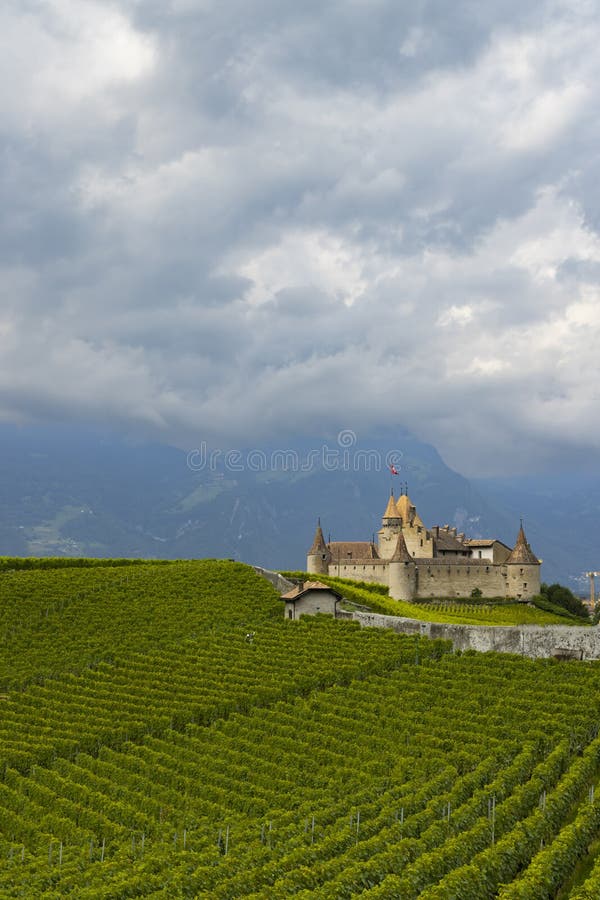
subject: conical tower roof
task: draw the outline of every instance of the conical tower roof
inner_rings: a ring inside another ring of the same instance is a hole
[[[521,523],[515,546],[506,561],[507,564],[530,564],[539,565],[540,563],[538,559],[532,551],[526,538],[522,523]]]
[[[398,499],[396,504],[399,514],[403,520],[403,524],[408,525],[411,521],[416,525],[424,526],[424,525],[420,517],[416,511],[416,508],[407,494],[403,494]]]
[[[320,523],[320,519],[318,522],[314,538],[313,543],[309,551],[309,555],[320,554],[326,552],[327,548]]]
[[[383,519],[396,519],[400,517],[400,514],[397,507],[396,502],[394,498],[393,493],[391,493],[386,509],[383,515]]]
[[[388,562],[414,562],[408,551],[403,534],[401,531],[398,535],[396,546],[394,553]]]

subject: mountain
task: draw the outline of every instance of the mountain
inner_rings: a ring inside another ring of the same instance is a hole
[[[511,478],[483,479],[474,481],[474,486],[499,513],[513,521],[521,515],[524,519],[528,540],[543,561],[542,575],[546,582],[560,581],[576,592],[587,594],[590,585],[585,573],[589,571],[600,571],[600,548],[598,544],[598,523],[600,519],[600,476],[592,472],[576,472]]]
[[[556,534],[549,495],[527,483],[492,481],[471,482],[445,465],[437,451],[399,427],[378,432],[360,441],[351,431],[277,446],[212,452],[203,446],[190,453],[166,445],[132,442],[115,435],[77,427],[17,427],[0,425],[0,553],[7,555],[71,555],[163,557],[168,558],[229,557],[276,568],[303,568],[318,515],[332,539],[368,539],[378,529],[391,485],[398,495],[403,482],[427,525],[450,523],[473,537],[494,535],[513,546],[520,515],[525,515],[528,536],[536,552],[545,559],[544,579],[566,578],[582,568],[581,560],[593,557],[592,531],[585,542],[569,524],[568,503],[561,507],[562,534]],[[590,527],[596,506],[587,504],[583,488],[579,499]],[[390,476],[387,460],[395,460],[400,476]]]

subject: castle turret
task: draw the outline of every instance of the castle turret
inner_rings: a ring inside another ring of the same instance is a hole
[[[540,592],[540,561],[532,551],[527,539],[521,522],[515,546],[506,561],[507,571],[507,584],[509,595],[526,601]]]
[[[307,559],[307,573],[328,574],[331,558],[331,554],[325,542],[319,518],[314,539],[311,547],[308,552]]]
[[[434,548],[432,535],[426,528],[413,503],[407,493],[403,493],[396,501],[396,508],[401,521],[401,528],[410,556],[418,558],[431,558],[434,554]],[[387,556],[391,555],[395,548],[395,534]]]
[[[410,499],[407,494],[401,494],[396,503],[399,514],[402,519],[403,525],[408,526],[411,524],[413,518],[416,513],[416,509],[412,504]]]
[[[382,526],[378,533],[378,549],[379,555],[383,558],[389,558],[393,555],[396,544],[397,535],[402,532],[402,520],[392,491],[382,518]]]
[[[382,518],[382,525],[396,524],[400,516],[394,496],[393,491],[392,491]]]
[[[409,553],[402,532],[400,532],[397,538],[395,550],[389,561],[389,595],[394,599],[399,600],[412,601],[417,593],[417,570],[414,560]]]

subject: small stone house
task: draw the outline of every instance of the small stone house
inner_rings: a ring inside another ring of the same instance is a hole
[[[314,615],[318,613],[336,616],[337,606],[342,597],[336,590],[318,581],[309,581],[297,586],[280,597],[285,603],[285,618],[293,620],[299,619],[301,615]]]

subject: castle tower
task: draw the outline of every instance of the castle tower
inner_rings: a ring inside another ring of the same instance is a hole
[[[432,535],[425,526],[414,505],[407,493],[403,493],[396,502],[396,507],[402,523],[402,531],[410,556],[418,558],[431,558],[434,554],[434,547]]]
[[[417,571],[415,562],[408,552],[402,532],[400,531],[397,537],[395,550],[389,561],[389,594],[391,598],[398,600],[413,601],[417,593]]]
[[[314,539],[311,547],[308,552],[307,559],[307,566],[306,571],[309,573],[324,574],[328,574],[331,558],[331,554],[325,542],[319,518]]]
[[[408,527],[414,523],[423,526],[422,521],[418,515],[415,507],[407,494],[402,494],[396,502],[396,505],[398,512],[402,519],[403,525]]]
[[[382,526],[378,533],[378,550],[380,557],[388,559],[392,557],[395,549],[398,534],[402,532],[402,519],[398,510],[392,490],[382,520]]]
[[[506,561],[507,571],[507,582],[508,594],[518,599],[527,600],[540,592],[540,561],[532,551],[528,542],[521,522],[516,544]]]

